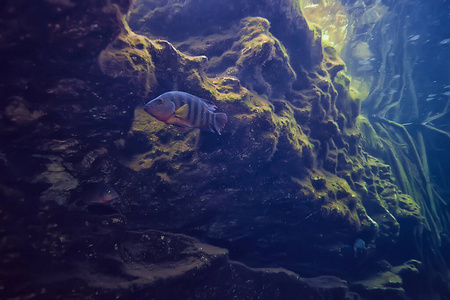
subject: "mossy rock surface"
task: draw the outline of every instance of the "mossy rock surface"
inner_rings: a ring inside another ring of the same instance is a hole
[[[412,236],[414,226],[422,222],[421,208],[396,179],[397,170],[386,165],[386,158],[378,154],[388,133],[373,127],[359,113],[360,96],[351,89],[344,65],[331,45],[322,44],[320,28],[307,24],[297,1],[182,1],[140,1],[132,14],[127,16],[132,1],[98,1],[94,5],[88,1],[38,1],[34,5],[42,19],[30,18],[30,13],[20,20],[30,28],[43,28],[52,41],[48,46],[34,30],[25,40],[18,39],[22,26],[2,30],[1,38],[9,41],[2,50],[7,54],[18,52],[18,59],[4,61],[11,78],[5,78],[5,101],[1,103],[0,137],[9,142],[1,145],[0,157],[2,202],[0,213],[6,229],[0,250],[13,254],[1,262],[5,267],[18,269],[7,283],[38,277],[39,263],[58,260],[56,268],[64,269],[69,259],[75,266],[66,282],[75,295],[113,294],[101,282],[119,282],[118,295],[135,296],[137,285],[145,295],[177,296],[209,299],[220,294],[233,296],[232,285],[244,282],[250,287],[238,286],[248,298],[289,299],[304,293],[314,299],[350,299],[346,283],[335,277],[322,277],[305,280],[286,270],[254,270],[228,260],[224,247],[228,249],[232,258],[255,267],[282,267],[311,276],[330,274],[346,277],[356,269],[376,273],[371,263],[396,251],[395,243],[403,231]],[[168,125],[153,118],[143,110],[143,104],[163,93],[172,90],[185,91],[212,102],[230,118],[222,135]],[[120,193],[120,200],[92,209],[77,204],[87,184],[107,182]],[[192,274],[207,279],[218,270],[227,281],[225,292],[211,282],[211,290],[203,290],[202,280],[192,280],[192,289],[181,291],[173,288]],[[33,281],[34,285],[24,292],[7,288],[11,296],[31,296],[43,290],[58,293],[59,281],[48,277],[49,282]],[[364,239],[367,256],[360,260],[352,254],[342,254],[359,238]],[[14,12],[23,2],[4,4],[15,9],[0,11],[3,20],[15,20]],[[31,45],[41,45],[38,52],[23,51]],[[21,259],[31,253],[29,267],[22,264]],[[155,284],[157,276],[165,283],[161,290]],[[33,234],[35,239],[21,244],[21,239]],[[284,295],[286,285],[296,292]],[[273,294],[262,291],[267,286],[273,287]],[[112,269],[96,268],[106,262]],[[193,13],[202,14],[205,18],[192,18]],[[92,7],[87,19],[85,7]],[[69,13],[73,18],[63,19],[64,13]],[[155,273],[146,273],[154,266]]]

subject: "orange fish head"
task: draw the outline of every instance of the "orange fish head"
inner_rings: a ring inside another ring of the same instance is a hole
[[[154,117],[159,120],[164,121],[168,120],[175,112],[175,105],[171,100],[158,97],[148,102],[144,107],[145,111]]]

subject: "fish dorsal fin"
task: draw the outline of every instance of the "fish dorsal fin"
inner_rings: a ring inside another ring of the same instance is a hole
[[[184,104],[175,111],[175,116],[181,119],[183,119],[187,117],[189,110],[189,106],[188,104]]]
[[[206,104],[208,110],[214,112],[217,108],[218,107],[209,101],[201,98],[198,98],[205,104]]]

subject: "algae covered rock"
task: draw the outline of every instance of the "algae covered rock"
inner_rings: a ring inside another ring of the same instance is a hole
[[[240,30],[234,34],[240,40],[235,40],[232,46],[219,57],[213,58],[208,66],[207,73],[222,73],[236,77],[246,84],[250,84],[247,87],[259,93],[271,95],[274,92],[286,90],[297,77],[289,62],[289,58],[284,47],[269,31],[270,24],[268,20],[260,17],[250,18],[242,19]]]
[[[185,131],[162,123],[145,114],[140,106],[135,109],[133,125],[124,140],[122,162],[129,170],[129,180],[119,180],[125,199],[135,199],[121,208],[126,215],[133,216],[136,224],[170,230],[180,230],[232,248],[249,262],[252,251],[259,253],[254,263],[266,255],[278,256],[269,250],[289,245],[285,259],[280,260],[280,265],[287,265],[289,261],[299,265],[311,258],[311,250],[320,255],[340,258],[340,247],[362,236],[375,252],[377,244],[390,245],[398,238],[399,224],[395,218],[402,212],[397,209],[401,193],[385,194],[389,199],[378,196],[386,186],[395,186],[388,169],[379,173],[377,162],[359,149],[360,132],[355,125],[359,110],[359,99],[350,92],[349,79],[343,72],[344,65],[330,45],[320,47],[321,58],[311,65],[311,61],[301,61],[294,45],[281,33],[277,23],[270,24],[274,17],[256,6],[241,15],[230,16],[221,29],[213,27],[208,32],[199,26],[191,36],[184,36],[176,30],[189,11],[206,9],[199,0],[182,4],[168,3],[159,7],[149,6],[151,12],[143,17],[142,12],[148,5],[144,1],[130,17],[130,23],[149,38],[136,35],[125,26],[121,39],[144,39],[154,62],[155,86],[145,101],[168,89],[180,89],[210,100],[228,114],[229,120],[222,137],[196,131]],[[280,13],[298,18],[287,26],[307,37],[315,37],[315,46],[320,45],[320,31],[300,26],[301,11],[280,9]],[[164,41],[148,39],[160,35],[163,31],[179,48],[195,57],[187,56],[172,48],[173,60],[160,55],[167,50],[157,51],[155,45]],[[156,24],[158,9],[178,17],[177,21]],[[200,64],[187,64],[203,54],[209,57]],[[214,12],[204,19],[204,26],[210,22]],[[265,17],[248,17],[252,11]],[[131,49],[143,46],[125,43]],[[124,67],[133,73],[134,67],[129,65]],[[254,244],[251,251],[248,247],[250,240]],[[310,242],[297,244],[298,240]],[[324,258],[323,265],[330,262]],[[178,8],[169,12],[174,5]]]
[[[352,299],[345,281],[333,276],[325,276],[314,278],[303,278],[293,272],[279,268],[254,269],[228,259],[228,250],[208,245],[188,236],[155,230],[130,231],[125,228],[126,219],[120,214],[104,216],[91,215],[80,212],[69,211],[64,207],[51,203],[40,210],[37,216],[28,215],[28,220],[22,216],[16,216],[15,220],[3,220],[2,227],[9,232],[1,241],[2,267],[12,271],[7,278],[2,277],[2,297],[8,298],[15,296],[48,299],[110,298],[159,299],[215,299],[239,297],[267,299],[296,299],[299,293],[311,299],[322,299],[326,297],[336,299]],[[24,247],[20,239],[26,236],[35,247]]]
[[[371,278],[354,282],[352,284],[352,289],[359,293],[365,299],[380,299],[381,296],[384,299],[410,299],[403,288],[404,280],[409,281],[413,278],[417,279],[421,265],[421,262],[415,260],[411,260],[402,265],[394,267],[387,271],[379,273]]]
[[[0,87],[7,96],[1,105],[0,136],[8,142],[0,147],[1,195],[8,201],[2,201],[0,211],[5,237],[2,241],[2,267],[17,270],[1,282],[9,296],[54,296],[65,292],[70,297],[188,298],[205,299],[225,298],[296,299],[300,295],[313,299],[351,299],[346,282],[329,274],[346,277],[365,268],[370,275],[376,272],[371,266],[377,260],[397,251],[395,245],[403,233],[412,236],[413,228],[402,224],[422,224],[421,208],[407,192],[406,183],[396,181],[398,169],[389,167],[375,152],[383,149],[383,131],[374,129],[359,113],[360,97],[350,87],[344,64],[331,44],[322,43],[321,28],[307,23],[297,1],[177,1],[99,1],[94,2],[40,1],[30,6],[45,17],[20,19],[29,27],[45,28],[45,36],[51,37],[49,46],[40,40],[41,35],[33,31],[23,40],[17,40],[22,27],[3,31],[0,38],[7,42],[0,49],[4,54],[19,53],[15,59],[5,61],[11,75]],[[212,102],[230,117],[222,136],[196,130],[186,130],[156,120],[144,111],[142,104],[171,89],[188,92]],[[87,184],[109,183],[119,192],[120,199],[101,209],[76,205]],[[1,11],[2,20],[13,21],[18,6],[7,4],[11,9]],[[364,240],[363,256],[346,252],[359,239]],[[35,52],[17,50],[30,45],[40,45]],[[42,265],[52,265],[50,277],[42,273]],[[291,271],[320,278],[304,279]],[[15,289],[10,283],[29,281]]]

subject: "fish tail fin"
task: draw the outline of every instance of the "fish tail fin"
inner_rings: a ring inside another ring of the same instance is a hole
[[[222,131],[224,127],[228,120],[228,118],[226,114],[224,113],[215,113],[214,125],[213,125],[216,132],[220,135],[221,135],[221,129]]]

